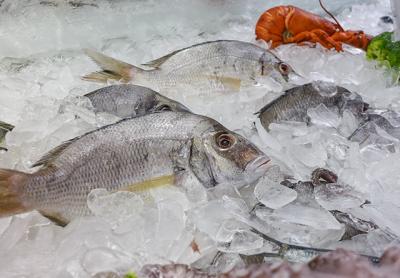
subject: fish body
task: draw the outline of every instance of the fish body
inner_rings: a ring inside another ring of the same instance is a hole
[[[330,83],[318,81],[289,89],[285,93],[262,108],[258,113],[262,126],[268,130],[271,123],[283,121],[291,121],[308,122],[308,118],[307,113],[308,109],[317,107],[318,105],[323,104],[329,109],[336,109],[340,114],[346,109],[350,109],[354,114],[359,115],[366,109],[366,105],[358,94],[353,93],[342,87],[336,86],[332,86]]]
[[[338,221],[339,222],[345,225],[345,232],[341,239],[342,240],[346,240],[350,239],[355,236],[361,234],[366,234],[369,232],[378,228],[378,226],[371,222],[363,220],[353,216],[352,214],[343,212],[336,210],[331,210],[330,212]]]
[[[348,139],[352,141],[358,142],[361,144],[368,142],[371,137],[375,137],[376,134],[375,143],[389,144],[395,140],[400,140],[400,127],[392,125],[391,121],[384,115],[366,111],[368,112],[365,118],[361,123],[357,129],[350,135]],[[387,133],[385,135],[381,133]]]
[[[101,88],[85,95],[85,97],[89,98],[96,112],[104,112],[112,114],[122,118],[136,117],[151,113],[164,111],[189,112],[191,111],[189,109],[180,103],[166,97],[148,88],[135,85],[125,84],[113,85]]]
[[[28,174],[11,170],[0,170],[0,217],[35,209],[56,222],[65,224],[76,217],[90,214],[86,201],[91,189],[102,188],[112,192],[121,190],[135,191],[165,184],[182,185],[181,181],[185,179],[185,175],[193,175],[204,187],[209,188],[221,183],[242,181],[249,184],[264,173],[269,159],[256,147],[244,138],[228,130],[216,121],[206,117],[184,112],[166,112],[145,115],[141,117],[126,119],[114,124],[104,127],[71,140],[59,146],[46,155],[33,166],[43,166],[36,173]]]
[[[243,82],[253,84],[264,76],[268,76],[281,83],[288,80],[289,74],[293,73],[292,68],[269,51],[251,43],[231,40],[220,40],[201,43],[175,51],[167,55],[142,65],[153,69],[146,70],[112,58],[91,50],[86,50],[86,54],[100,66],[103,71],[92,73],[83,77],[84,80],[99,82],[106,82],[112,79],[148,87],[158,91],[166,88],[170,88],[182,84],[191,86],[199,90],[206,89],[210,90],[221,89],[239,90]]]
[[[378,228],[374,223],[363,220],[356,217],[349,213],[336,210],[328,210],[334,216],[337,221],[345,226],[345,231],[341,239],[341,240],[345,240],[350,239],[354,236],[367,233],[373,230]],[[294,183],[286,180],[280,184],[295,190],[298,194],[298,197],[306,203],[307,203],[311,200],[315,201],[314,188],[319,185],[313,182],[309,181],[301,181]]]

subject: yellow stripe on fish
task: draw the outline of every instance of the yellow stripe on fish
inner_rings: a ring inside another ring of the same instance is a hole
[[[168,176],[163,176],[157,177],[153,179],[145,181],[139,183],[135,183],[122,188],[120,191],[140,192],[145,191],[163,186],[174,185],[175,181],[175,175],[166,175]]]

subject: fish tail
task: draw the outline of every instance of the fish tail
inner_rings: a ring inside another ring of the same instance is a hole
[[[1,121],[0,122],[0,129],[5,129],[3,130],[11,131],[14,127],[14,126],[5,122]]]
[[[0,217],[4,217],[25,212],[32,210],[26,203],[22,201],[22,195],[24,187],[27,183],[29,179],[30,174],[25,173],[13,170],[4,169],[0,169]]]
[[[82,77],[83,80],[95,82],[105,83],[109,80],[116,80],[125,83],[131,82],[135,76],[139,73],[143,72],[145,70],[132,65],[105,55],[101,53],[88,49],[84,49],[85,53],[102,69],[102,71],[94,72],[89,74]]]

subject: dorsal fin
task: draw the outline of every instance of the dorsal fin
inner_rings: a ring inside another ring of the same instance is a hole
[[[140,65],[156,68],[158,68],[164,63],[171,57],[180,52],[187,49],[188,48],[184,48],[184,49],[177,50],[170,53],[166,55],[151,61],[142,64]]]
[[[64,142],[60,145],[54,148],[47,153],[43,156],[36,162],[31,166],[31,168],[39,166],[50,166],[55,159],[71,144],[75,141],[79,139],[81,136],[74,138]]]
[[[174,51],[166,55],[151,61],[142,64],[140,65],[156,68],[158,68],[170,58],[178,53],[186,50],[191,48],[207,44],[219,42],[232,42],[235,40],[218,40],[214,41],[209,41],[203,42],[196,44],[177,50]]]
[[[7,131],[11,131],[14,127],[14,126],[5,122],[1,121],[0,122],[0,129],[3,129]]]
[[[35,163],[31,166],[31,168],[39,166],[50,166],[55,159],[67,148],[73,143],[83,137],[96,132],[100,130],[105,129],[112,125],[126,121],[132,119],[130,118],[126,118],[111,124],[103,126],[97,129],[90,131],[87,132],[81,135],[64,142],[60,145],[54,148],[47,153]]]

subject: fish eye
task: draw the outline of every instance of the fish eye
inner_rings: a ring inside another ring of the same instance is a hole
[[[235,137],[233,135],[226,133],[220,133],[216,135],[216,143],[218,146],[220,148],[225,150],[228,149],[233,146],[236,141]]]
[[[279,70],[282,74],[286,75],[289,74],[290,68],[290,66],[288,64],[284,63],[280,63],[279,66]]]
[[[171,107],[168,105],[162,104],[164,105],[159,105],[161,106],[157,107],[157,111],[172,111]]]

